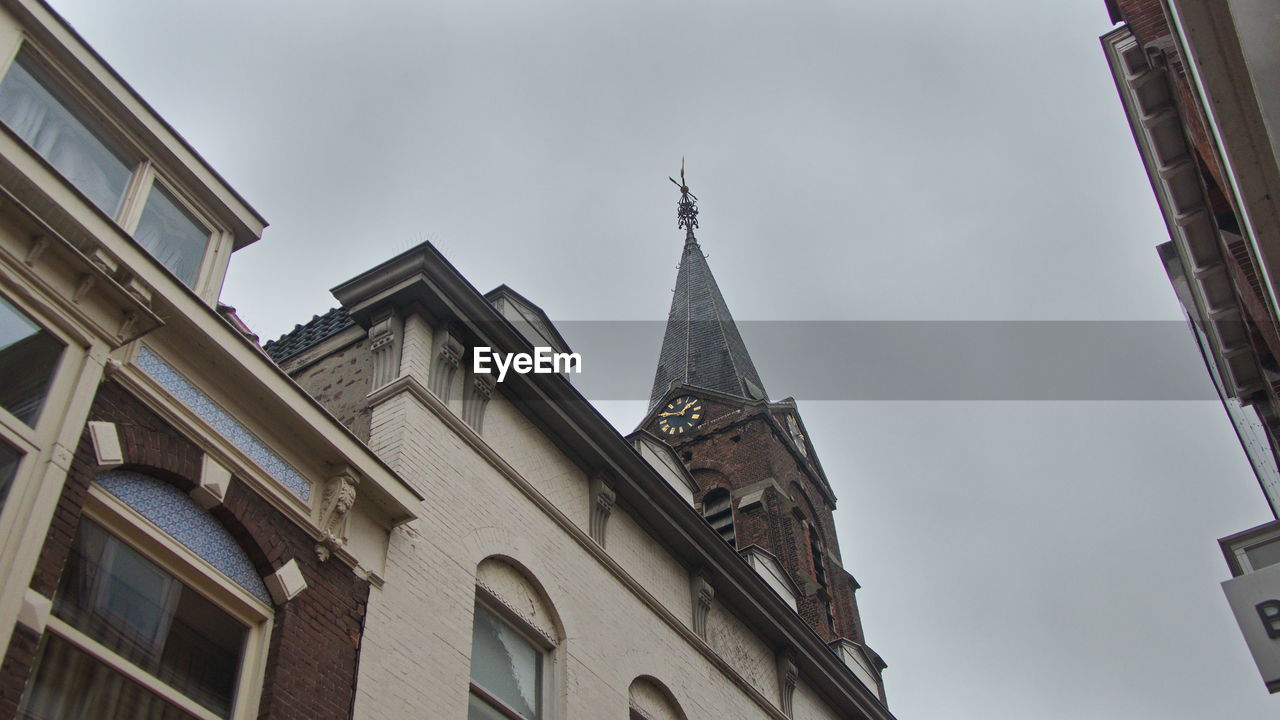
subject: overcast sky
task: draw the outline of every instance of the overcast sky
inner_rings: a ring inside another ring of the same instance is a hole
[[[223,296],[267,340],[335,305],[328,288],[425,239],[433,242],[483,291],[505,281],[561,320],[660,320],[665,318],[681,244],[668,177],[687,155],[689,181],[702,201],[701,245],[738,320],[1180,320],[1180,312],[1154,249],[1166,236],[1097,39],[1110,28],[1103,0],[687,2],[351,2],[52,0],[76,29],[272,223],[263,240],[235,257]],[[901,720],[1252,719],[1276,715],[1217,584],[1229,574],[1214,540],[1270,519],[1263,498],[1220,406],[1210,401],[820,401],[801,396],[801,412],[840,500],[837,515],[845,563],[858,579],[867,639],[886,658],[889,706]],[[800,393],[784,354],[756,354],[765,385],[775,398]],[[601,408],[624,431],[639,421],[643,402],[607,402]],[[646,391],[659,348],[636,349]],[[1189,333],[1182,347],[1177,362],[1197,362]]]

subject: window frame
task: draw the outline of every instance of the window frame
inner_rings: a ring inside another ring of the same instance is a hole
[[[71,388],[66,387],[69,368],[83,360],[85,343],[60,328],[54,317],[44,314],[20,297],[26,293],[11,292],[16,289],[6,283],[0,282],[0,298],[62,344],[63,348],[57,366],[51,375],[40,411],[33,426],[28,424],[4,408],[0,406],[0,438],[9,441],[11,445],[23,444],[27,448],[17,447],[22,452],[38,453],[43,444],[41,440],[58,413],[50,409],[61,406],[66,394],[70,394]]]
[[[126,677],[180,710],[200,720],[255,720],[257,714],[266,666],[274,614],[272,609],[234,583],[207,561],[169,536],[136,511],[95,483],[90,484],[82,517],[99,525],[110,535],[136,552],[246,626],[247,631],[229,717],[223,718],[145,670],[130,662],[57,616],[50,615],[46,629],[114,671]]]
[[[64,175],[31,146],[2,124],[2,128],[57,177],[94,212],[111,221],[139,250],[181,286],[187,288],[209,304],[215,303],[226,272],[226,262],[220,262],[234,247],[233,233],[224,224],[211,220],[214,215],[158,169],[152,157],[102,106],[73,74],[67,71],[28,33],[20,32],[14,46],[0,64],[0,83],[25,51],[53,81],[54,89],[45,88],[56,98],[60,96],[68,102],[67,109],[72,115],[105,137],[99,138],[108,148],[128,156],[133,162],[130,177],[115,215],[103,211]],[[152,189],[157,183],[200,225],[209,231],[208,240],[193,285],[187,286],[173,272],[133,239],[144,207]]]
[[[77,386],[83,382],[86,374],[100,371],[89,359],[91,342],[71,330],[66,322],[30,302],[32,293],[15,278],[6,278],[0,275],[0,297],[63,344],[63,351],[49,383],[40,413],[33,425],[29,425],[0,406],[0,439],[21,454],[12,482],[0,510],[0,569],[8,569],[14,560],[13,551],[21,546],[24,524],[19,519],[26,514],[41,486],[40,474],[53,458],[56,443],[67,415],[71,411]]]
[[[226,268],[223,262],[221,272],[216,273],[219,258],[228,253],[233,241],[230,232],[211,219],[211,215],[184,193],[177,184],[169,179],[148,159],[144,159],[136,173],[136,189],[132,185],[126,195],[118,223],[132,240],[138,229],[146,204],[154,190],[159,189],[168,194],[175,202],[206,234],[206,245],[193,282],[190,289],[204,299],[210,289],[220,288]],[[173,271],[166,267],[166,271],[185,287]],[[146,255],[163,267],[159,260],[144,249]],[[135,194],[130,197],[129,192],[135,190]],[[207,298],[216,301],[216,297]]]
[[[554,712],[558,704],[553,693],[556,686],[557,656],[557,645],[551,641],[484,588],[477,584],[474,604],[480,606],[505,625],[532,647],[539,651],[540,697],[537,720],[554,720],[558,715]],[[473,695],[479,698],[490,708],[510,720],[531,720],[525,716],[512,709],[503,701],[471,679],[471,664],[474,660],[474,643],[468,665],[469,697]],[[475,616],[473,611],[471,629],[474,636]]]

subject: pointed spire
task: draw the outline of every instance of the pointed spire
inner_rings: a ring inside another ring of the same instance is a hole
[[[683,159],[680,183],[671,178],[681,191],[678,207],[678,227],[686,228],[686,238],[650,401],[650,409],[660,401],[675,382],[749,399],[766,398],[762,383],[694,234],[694,228],[698,226],[697,198],[691,194],[684,180]]]

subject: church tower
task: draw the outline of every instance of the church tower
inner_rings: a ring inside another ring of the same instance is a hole
[[[685,184],[682,167],[678,218],[686,235],[649,406],[639,430],[654,434],[674,449],[696,481],[695,505],[709,524],[751,564],[765,575],[785,575],[771,584],[783,595],[794,594],[797,613],[884,700],[881,672],[886,665],[866,644],[854,594],[859,585],[843,565],[832,518],[836,500],[792,398],[771,402],[695,236],[698,225],[696,199]]]

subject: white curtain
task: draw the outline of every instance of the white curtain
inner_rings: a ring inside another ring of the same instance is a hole
[[[133,238],[185,284],[191,287],[195,282],[208,240],[208,233],[196,225],[158,185],[153,186]]]
[[[0,119],[106,213],[114,216],[117,211],[132,169],[95,137],[75,115],[33,76],[25,66],[33,62],[20,55],[0,84]]]

